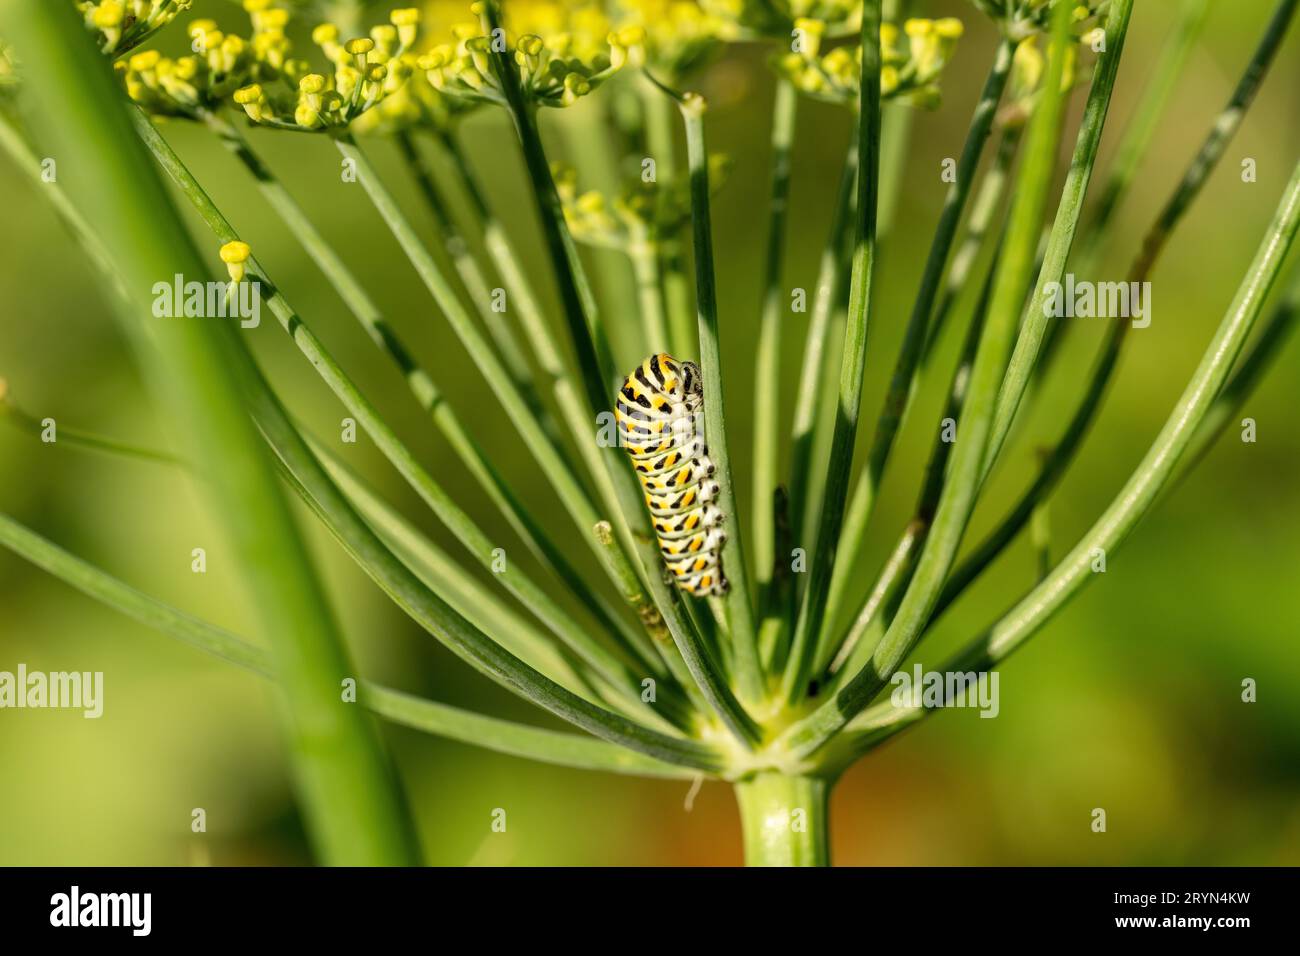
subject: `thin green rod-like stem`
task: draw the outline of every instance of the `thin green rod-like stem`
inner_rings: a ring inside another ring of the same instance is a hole
[[[834,635],[854,567],[867,537],[867,529],[878,494],[878,488],[916,384],[917,375],[935,302],[957,231],[1012,65],[1016,44],[1006,38],[1000,42],[983,89],[975,107],[952,185],[948,190],[922,274],[921,280],[876,426],[867,461],[854,490],[843,525],[841,546],[836,558],[814,659],[823,658]]]
[[[198,115],[250,171],[266,199],[321,270],[378,348],[395,363],[421,408],[429,415],[475,479],[543,566],[551,568],[601,624],[643,666],[654,668],[655,654],[642,632],[619,615],[590,586],[585,575],[576,568],[522,504],[514,491],[483,452],[432,377],[390,325],[369,293],[265,162],[255,152],[238,130],[219,116],[205,111]]]
[[[951,658],[941,669],[946,672],[987,671],[1018,648],[1094,577],[1093,568],[1099,553],[1110,558],[1200,445],[1198,436],[1209,421],[1236,358],[1247,339],[1300,228],[1300,167],[1297,163],[1274,216],[1233,301],[1176,406],[1144,458],[1109,507],[1054,570],[989,629]],[[858,751],[867,749],[928,713],[925,708],[898,707],[887,701],[865,712],[850,724],[850,731],[862,734],[855,744]]]
[[[1004,128],[990,166],[981,177],[981,184],[973,201],[964,236],[953,255],[944,289],[935,308],[935,312],[921,359],[922,371],[928,365],[947,320],[963,291],[974,268],[995,214],[1000,205],[1023,134],[1024,126],[1018,123]]]
[[[1129,321],[1116,320],[1102,342],[1084,394],[1037,477],[999,524],[954,570],[935,607],[935,615],[942,613],[1015,538],[1041,499],[1049,496],[1078,453],[1100,408],[1130,329]],[[1201,146],[1145,236],[1126,280],[1141,283],[1148,279],[1170,238],[1201,190],[1243,120],[1266,75],[1297,6],[1296,0],[1281,0],[1226,106],[1217,116]]]
[[[808,536],[814,533],[824,485],[824,473],[813,475],[810,466],[814,445],[814,432],[820,400],[825,393],[823,372],[830,359],[827,343],[831,338],[832,319],[838,293],[848,264],[846,238],[852,221],[857,165],[857,147],[855,142],[847,152],[834,207],[833,218],[821,256],[798,386],[796,392],[792,426],[789,505],[792,541],[809,553],[814,550],[814,543]]]
[[[535,417],[477,328],[402,210],[350,133],[343,133],[334,138],[340,153],[355,162],[358,178],[376,210],[402,247],[412,265],[493,391],[542,473],[553,487],[567,512],[611,579],[616,582],[623,574],[623,568],[614,566],[629,559],[620,549],[603,549],[593,539],[592,530],[601,518],[562,453],[535,424]]]
[[[351,380],[274,285],[254,256],[249,258],[248,268],[262,285],[261,291],[273,314],[334,393],[399,472],[440,519],[485,566],[492,568],[495,545],[430,475]],[[630,699],[639,701],[640,674],[622,652],[611,651],[589,634],[542,589],[516,567],[498,576],[504,586],[558,637],[593,668],[617,685],[624,688]],[[136,110],[137,132],[222,244],[239,238],[230,224],[144,114]],[[363,179],[373,171],[357,164]]]
[[[707,745],[658,732],[578,697],[518,659],[470,624],[424,584],[393,555],[347,501],[286,416],[264,380],[261,389],[252,396],[252,411],[266,438],[284,464],[289,477],[300,485],[304,499],[331,533],[387,596],[432,636],[474,669],[533,703],[603,739],[662,760],[708,770],[718,767],[718,755]],[[244,361],[253,361],[245,352]]]
[[[1098,59],[1074,151],[1048,239],[1036,286],[1022,324],[998,398],[981,477],[982,483],[996,461],[1029,384],[1046,328],[1048,287],[1061,281],[1077,229],[1117,76],[1132,8],[1132,0],[1119,0],[1111,5],[1106,24],[1105,51]]]
[[[671,340],[668,328],[660,272],[661,260],[658,241],[643,224],[634,228],[625,251],[633,267],[639,312],[641,317],[642,345],[641,351],[643,355],[654,354],[671,351]]]
[[[680,779],[698,775],[699,771],[665,763],[601,740],[527,726],[458,709],[362,680],[357,700],[375,714],[402,726],[502,753],[571,768]],[[262,649],[218,627],[187,614],[137,590],[44,539],[7,516],[0,513],[0,542],[18,555],[89,596],[148,627],[257,674],[275,679],[270,656]]]
[[[94,156],[78,175],[65,176],[60,185],[121,281],[109,286],[111,304],[139,356],[156,404],[167,409],[192,458],[210,479],[199,486],[204,500],[219,518],[235,572],[281,676],[280,717],[296,786],[314,847],[325,863],[360,865],[409,864],[417,855],[403,799],[369,720],[340,701],[341,681],[353,672],[342,639],[288,503],[274,482],[274,471],[240,402],[252,384],[234,359],[244,348],[232,323],[153,319],[155,283],[178,274],[197,280],[209,274],[147,154],[133,134],[123,96],[73,8],[35,0],[13,0],[4,5],[4,37],[23,53],[23,106],[41,155],[60,157]],[[113,295],[116,288],[127,289],[127,301]]]
[[[1192,49],[1201,33],[1209,7],[1209,0],[1183,0],[1169,40],[1165,44],[1159,59],[1144,87],[1143,95],[1125,129],[1124,136],[1116,150],[1105,180],[1101,187],[1089,222],[1080,239],[1077,255],[1077,272],[1090,276],[1095,269],[1098,258],[1110,238],[1115,216],[1131,186],[1141,162],[1145,156]]]
[[[403,130],[394,136],[399,152],[417,186],[434,221],[435,230],[463,286],[493,341],[510,376],[552,441],[556,440],[555,425],[546,407],[541,401],[531,368],[516,338],[507,326],[504,314],[493,311],[493,293],[488,278],[459,231],[436,181],[435,174],[424,154],[419,151],[411,133]]]
[[[803,701],[838,550],[859,419],[876,255],[876,226],[880,140],[880,0],[866,0],[863,5],[861,33],[862,71],[858,105],[858,152],[860,159],[850,299],[839,379],[839,396],[816,549],[812,559],[808,586],[802,597],[781,688],[782,697],[791,704]]]
[[[945,440],[940,426],[927,463],[913,516],[879,575],[878,580],[859,611],[829,668],[831,673],[845,677],[856,673],[865,666],[879,641],[884,635],[885,613],[915,571],[916,558],[930,531],[943,490],[948,463],[955,443]],[[968,327],[960,358],[953,371],[943,418],[960,421],[967,388],[988,312],[997,259],[991,266]]]
[[[1035,249],[1054,167],[1064,101],[1061,80],[1069,42],[1070,2],[1059,0],[1053,5],[1053,28],[1041,101],[1033,120],[1007,237],[994,285],[990,309],[972,370],[958,436],[931,531],[918,560],[916,572],[885,635],[869,662],[835,695],[790,729],[783,738],[801,753],[815,751],[874,697],[919,635],[953,559],[977,495],[983,454],[992,420],[997,391],[1035,257]],[[1126,4],[1121,0],[1112,9],[1122,9]]]
[[[791,154],[796,125],[798,95],[792,83],[784,79],[777,79],[771,133],[771,172],[768,206],[768,232],[764,268],[765,285],[755,358],[754,429],[752,476],[752,502],[753,516],[752,549],[761,610],[768,612],[776,555],[776,524],[775,501],[779,462],[781,331],[787,294],[782,282],[791,175]]]
[[[1077,251],[1071,258],[1072,273],[1086,277],[1094,275],[1102,255],[1110,240],[1117,211],[1128,191],[1160,121],[1190,52],[1201,32],[1209,7],[1208,0],[1184,0],[1173,30],[1116,151],[1105,181],[1101,187],[1091,220],[1081,234]],[[1040,380],[1048,375],[1070,329],[1057,323],[1049,325],[1033,375]]]
[[[731,585],[726,598],[728,636],[740,697],[753,705],[764,696],[746,559],[735,495],[726,425],[711,224],[708,165],[703,122],[704,100],[690,93],[679,103],[685,124],[690,183],[701,371],[704,382],[704,416],[709,457],[714,462],[719,490],[717,507],[732,518],[731,532],[721,552]]]
[[[451,161],[452,167],[482,229],[484,245],[500,273],[531,350],[551,390],[563,421],[608,514],[625,554],[636,554],[636,541],[626,520],[621,520],[621,507],[618,490],[603,457],[603,451],[591,438],[591,416],[555,343],[536,295],[519,260],[508,231],[492,211],[459,143],[450,132],[442,131],[437,139]],[[640,617],[653,623],[658,611],[643,587],[625,595]],[[672,667],[672,655],[665,655]]]
[[[627,697],[559,648],[527,618],[514,612],[402,516],[321,442],[308,438],[311,447],[354,508],[416,575],[472,624],[514,654],[561,685],[585,696],[579,688],[592,686],[593,679],[607,690],[606,701],[627,712]],[[60,426],[60,443],[142,461],[188,467],[187,463],[168,453]],[[39,438],[41,426],[9,396],[0,401],[0,414],[32,438]],[[291,487],[311,508],[305,489],[278,462]],[[679,717],[679,726],[690,726],[689,713]],[[660,719],[657,714],[641,713],[648,718]]]

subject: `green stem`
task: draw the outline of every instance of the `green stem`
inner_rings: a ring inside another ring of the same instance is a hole
[[[711,225],[707,153],[703,123],[704,100],[690,93],[679,103],[686,128],[695,259],[701,371],[705,385],[704,413],[709,455],[716,466],[716,478],[719,488],[717,507],[732,518],[732,529],[721,556],[732,586],[726,598],[728,632],[741,697],[752,704],[762,699],[764,693],[747,569],[734,488],[726,426]]]
[[[807,334],[793,416],[791,450],[789,508],[791,517],[791,540],[808,553],[815,551],[815,542],[808,537],[815,533],[824,487],[824,472],[813,473],[809,463],[814,459],[814,433],[822,398],[827,392],[825,371],[832,357],[826,346],[831,337],[833,313],[848,261],[846,255],[848,227],[853,220],[854,189],[857,171],[857,148],[854,142],[846,155],[829,232],[821,254],[812,313]]]
[[[438,484],[395,433],[270,280],[254,256],[248,262],[248,270],[259,278],[264,296],[273,314],[330,388],[403,477],[431,509],[485,567],[493,567],[495,544]],[[623,652],[615,653],[592,637],[540,587],[515,567],[496,577],[562,641],[605,678],[624,689],[630,700],[639,701],[641,675]],[[228,242],[238,238],[231,225],[143,113],[135,111],[137,132],[221,242]],[[364,180],[370,178],[374,171],[358,162],[358,169]]]
[[[358,699],[367,709],[396,724],[506,754],[572,768],[680,779],[697,776],[700,771],[658,761],[601,740],[532,727],[469,712],[363,681]],[[0,513],[0,544],[80,591],[144,625],[259,675],[274,677],[270,656],[262,649],[222,629],[191,616],[133,588],[35,534],[6,515]]]
[[[857,214],[850,298],[840,373],[839,396],[816,549],[810,569],[810,580],[801,602],[782,685],[783,698],[792,704],[802,701],[822,620],[840,536],[860,412],[876,254],[876,226],[880,140],[880,0],[866,0],[863,5],[861,34],[862,76],[859,97],[858,151],[860,159],[857,200]]]
[[[528,361],[502,316],[492,310],[492,291],[488,279],[457,228],[448,206],[437,186],[435,174],[424,154],[419,151],[411,134],[401,131],[395,138],[400,153],[417,185],[434,220],[435,228],[463,286],[489,333],[516,388],[523,396],[552,441],[556,439],[555,425],[541,400]]]
[[[408,864],[416,855],[403,799],[366,715],[340,702],[342,680],[354,672],[294,518],[274,480],[274,471],[240,402],[255,385],[237,360],[244,347],[232,325],[218,321],[152,320],[152,288],[160,278],[180,274],[196,280],[209,274],[131,125],[117,84],[72,7],[32,0],[5,3],[5,38],[23,53],[25,95],[34,135],[45,155],[96,157],[79,175],[66,177],[67,197],[92,235],[98,235],[130,301],[113,300],[122,327],[136,347],[158,406],[166,408],[207,480],[200,487],[231,545],[232,567],[250,601],[282,681],[281,719],[297,787],[314,845],[325,863],[358,865]]]
[[[1060,85],[1069,42],[1070,0],[1056,0],[1053,9],[1053,30],[1041,100],[1032,125],[1006,243],[993,290],[992,303],[974,363],[947,479],[930,533],[911,582],[886,633],[869,662],[838,693],[785,733],[785,741],[797,753],[811,753],[820,747],[875,696],[918,637],[954,557],[975,501],[983,457],[1006,355],[1015,331],[1024,289],[1033,264],[1041,219],[1052,177],[1065,97]],[[1119,0],[1111,10],[1121,10],[1132,4]]]
[[[1048,286],[1062,279],[1081,214],[1083,203],[1091,177],[1118,72],[1134,0],[1116,0],[1111,6],[1106,25],[1105,50],[1097,62],[1073,154],[1048,239],[1042,265],[999,394],[980,479],[982,484],[996,461],[1029,383],[1046,327],[1047,317],[1044,307]]]
[[[638,226],[632,236],[627,248],[627,254],[633,266],[642,331],[642,354],[653,354],[670,351],[671,341],[666,321],[665,306],[661,284],[659,244],[644,226]]]
[[[787,300],[782,278],[791,175],[791,150],[795,131],[798,99],[794,85],[779,78],[776,88],[771,135],[771,180],[768,210],[768,232],[764,271],[766,284],[759,327],[756,355],[754,406],[754,447],[752,471],[753,550],[761,607],[768,607],[775,562],[775,513],[774,500],[778,483],[778,432],[780,425],[780,396],[779,391],[781,326]]]
[[[851,499],[843,527],[840,552],[836,557],[814,659],[823,659],[835,634],[852,571],[865,541],[880,482],[915,387],[927,331],[945,267],[1013,61],[1016,43],[1005,39],[999,45],[982,92],[974,110],[953,183],[947,193],[889,385],[866,462]]]
[[[734,785],[741,818],[746,866],[828,866],[830,862],[828,836],[828,801],[831,784],[824,779],[802,776],[791,776],[775,772],[764,772]]]
[[[1087,381],[1087,388],[1039,475],[995,529],[956,567],[937,602],[934,615],[940,615],[985,568],[989,566],[1022,529],[1040,500],[1050,494],[1073,461],[1101,407],[1108,385],[1114,374],[1130,325],[1127,321],[1116,321],[1108,332]],[[1146,235],[1128,274],[1128,281],[1146,282],[1178,224],[1198,195],[1248,111],[1275,56],[1297,6],[1297,0],[1281,0],[1227,105],[1217,116],[1205,140]]]
[[[524,396],[515,389],[498,360],[491,351],[392,195],[388,192],[378,174],[350,134],[344,133],[335,140],[340,152],[355,162],[359,179],[376,209],[404,250],[429,291],[476,363],[543,473],[552,485],[569,515],[611,579],[618,582],[626,571],[621,565],[629,559],[620,549],[603,549],[590,533],[601,518],[559,449],[547,439],[540,429],[532,426],[535,420]]]
[[[1176,476],[1188,456],[1194,454],[1230,372],[1300,230],[1300,166],[1298,162],[1270,224],[1228,310],[1183,393],[1148,452],[1107,509],[1062,561],[986,632],[957,653],[939,670],[951,672],[989,669],[1012,653],[1095,577],[1094,566],[1099,554],[1109,559]],[[855,743],[858,753],[926,715],[925,708],[897,707],[886,701],[863,713],[849,725],[849,732],[862,735]]]
[[[216,115],[205,111],[199,116],[246,167],[266,199],[327,278],[376,346],[398,367],[414,397],[448,441],[454,451],[528,548],[571,589],[580,602],[640,665],[654,668],[655,652],[642,632],[619,615],[590,586],[585,575],[573,566],[561,548],[553,542],[484,453],[427,370],[414,357],[410,349],[383,316],[379,308],[343,258],[339,256],[272,171],[233,125]],[[475,551],[480,560],[489,565],[490,548]],[[480,537],[475,545],[484,545],[487,537]],[[208,209],[209,225],[216,221]]]

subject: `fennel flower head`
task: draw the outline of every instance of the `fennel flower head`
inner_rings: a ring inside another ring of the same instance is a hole
[[[77,7],[84,19],[87,28],[98,37],[101,51],[109,55],[120,56],[133,49],[191,7],[193,0],[96,0],[77,0]]]
[[[615,29],[598,5],[554,2],[525,2],[508,5],[507,19],[500,29],[489,35],[481,3],[471,4],[469,10],[476,19],[451,23],[449,41],[438,43],[416,60],[431,85],[444,95],[474,101],[504,104],[507,97],[499,82],[492,58],[500,56],[514,69],[522,97],[532,106],[568,107],[595,90],[630,61],[642,62],[644,31],[634,26]]]
[[[1051,0],[972,0],[974,6],[991,18],[1008,37],[1014,40],[1020,40],[1045,31],[1050,27]],[[1087,32],[1093,19],[1105,11],[1110,0],[1080,0],[1073,9],[1072,16],[1077,31]]]
[[[881,98],[928,108],[936,107],[940,100],[938,81],[963,32],[961,21],[951,18],[934,20],[915,18],[904,21],[901,27],[887,22],[881,25],[880,36],[882,61],[881,78]],[[836,47],[823,54],[821,41],[827,27],[822,21],[809,19],[796,21],[794,51],[776,58],[774,67],[800,91],[815,98],[845,105],[857,106],[863,59],[860,44]]]
[[[596,190],[580,191],[576,170],[569,164],[553,164],[552,171],[566,222],[574,239],[584,244],[632,253],[638,243],[662,242],[676,235],[690,220],[691,210],[688,182],[684,177],[665,182],[647,182],[639,176],[628,180],[613,199]],[[711,193],[715,193],[724,185],[732,166],[730,159],[721,153],[708,156],[708,178]]]
[[[280,71],[274,84],[255,82],[236,90],[233,97],[254,123],[284,129],[313,132],[342,129],[400,91],[414,70],[411,49],[417,40],[420,12],[415,8],[402,8],[391,11],[388,23],[373,26],[367,36],[345,37],[333,23],[321,23],[311,31],[311,40],[329,66],[318,72],[309,61],[292,58],[288,39],[277,38],[274,55]],[[258,5],[262,0],[245,0]],[[268,57],[270,50],[258,52]]]

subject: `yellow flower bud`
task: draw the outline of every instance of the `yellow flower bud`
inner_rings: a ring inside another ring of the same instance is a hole
[[[161,54],[155,50],[149,50],[132,55],[129,59],[128,63],[131,69],[137,72],[146,72],[154,69],[158,64],[161,59]]]
[[[224,244],[220,249],[219,254],[221,259],[227,266],[232,282],[241,282],[246,274],[246,264],[251,254],[250,246],[244,242],[236,240]]]
[[[95,10],[92,16],[92,20],[95,26],[101,29],[108,29],[120,26],[125,18],[125,9],[121,0],[104,0]]]
[[[368,37],[351,39],[344,45],[345,51],[354,56],[363,56],[373,50],[375,46],[375,42]]]
[[[399,40],[402,47],[411,47],[415,42],[417,37],[418,25],[420,21],[420,11],[416,8],[403,8],[394,10],[390,14],[390,21],[397,28]]]
[[[309,94],[317,94],[322,92],[326,87],[326,80],[323,75],[314,73],[303,76],[299,81],[299,90],[304,93]]]

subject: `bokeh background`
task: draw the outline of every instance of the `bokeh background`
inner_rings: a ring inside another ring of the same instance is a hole
[[[845,775],[832,800],[833,858],[841,864],[1300,864],[1300,428],[1300,343],[1292,342],[1244,412],[1258,422],[1258,443],[1245,445],[1232,427],[1198,470],[1149,517],[1100,578],[1001,669],[1001,715],[994,721],[961,710],[938,714],[865,759]],[[5,552],[0,552],[0,669],[104,670],[107,708],[98,722],[62,711],[0,711],[0,864],[293,864],[311,861],[277,737],[268,685],[128,621]],[[738,816],[726,785],[706,784],[688,811],[687,785],[557,769],[385,726],[430,861],[439,864],[739,864]],[[1106,408],[1051,510],[1053,551],[1062,555],[1112,498],[1162,424],[1231,298],[1300,150],[1300,38],[1293,29],[1257,102],[1154,275],[1154,323],[1132,339]],[[139,587],[234,630],[248,630],[216,518],[200,509],[192,483],[174,470],[36,442],[0,421],[0,509]],[[36,186],[0,158],[0,372],[26,411],[142,444],[169,441],[108,312],[106,293]],[[531,468],[509,425],[359,189],[340,182],[338,154],[321,138],[253,131],[254,141],[347,256],[516,485],[526,485]],[[735,163],[714,207],[728,400],[742,510],[748,511],[749,402],[759,301],[772,80],[760,49],[737,48],[692,81],[711,100],[710,143]],[[174,123],[167,133],[298,307],[441,480],[504,543],[511,534],[231,158],[203,132]],[[943,194],[939,163],[957,153],[995,41],[969,3],[931,0],[923,12],[961,17],[968,28],[945,78],[943,106],[915,119],[894,230],[883,252],[868,371],[867,421],[878,405]],[[1119,279],[1140,237],[1233,88],[1273,5],[1265,0],[1217,1],[1118,221],[1101,277]],[[432,699],[549,726],[552,720],[469,671],[409,622],[310,519],[303,517],[350,645],[365,674]],[[796,140],[787,286],[811,287],[851,121],[847,111],[804,101]],[[979,510],[968,542],[988,528],[1033,472],[1035,446],[1050,439],[1089,366],[1104,322],[1081,323]],[[521,166],[503,115],[480,111],[466,125],[469,147],[541,288],[550,291]],[[941,623],[914,658],[933,665],[1033,584],[1034,554],[1021,540]],[[864,587],[907,516],[939,406],[938,390],[924,391],[899,446],[859,576]],[[253,337],[259,356],[293,409],[320,434],[337,435],[341,410],[268,315]],[[1169,33],[1174,3],[1138,4],[1103,147],[1103,168]],[[451,552],[457,548],[364,438],[340,449]],[[781,387],[788,395],[797,376],[806,316],[787,317]],[[416,194],[386,143],[371,149],[424,228]],[[220,0],[196,0],[192,14],[243,25],[242,13]],[[585,103],[568,115],[547,113],[545,133],[558,152]],[[945,381],[959,342],[947,335],[931,382]],[[191,808],[207,809],[208,834],[190,834]],[[190,573],[190,550],[207,548],[208,574]],[[492,808],[508,809],[508,833],[490,834]],[[1090,831],[1092,808],[1107,809],[1108,833]],[[1241,681],[1258,681],[1258,703],[1241,703]],[[546,489],[531,487],[526,500],[549,514]],[[1254,158],[1259,181],[1241,182],[1240,161]],[[607,278],[620,262],[602,255],[592,263]],[[199,245],[217,264],[215,244],[198,228]]]

